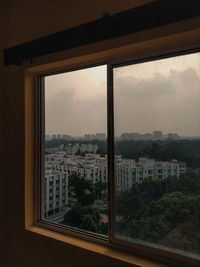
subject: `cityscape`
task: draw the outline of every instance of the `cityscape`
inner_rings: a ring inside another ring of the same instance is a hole
[[[62,141],[48,147],[46,147],[45,156],[45,189],[46,195],[45,214],[47,218],[51,218],[55,221],[62,222],[64,214],[69,208],[72,202],[76,202],[75,196],[70,195],[68,190],[69,178],[74,175],[78,175],[80,177],[92,182],[93,184],[100,183],[105,185],[102,190],[101,195],[101,199],[99,199],[94,202],[94,206],[98,206],[98,210],[105,210],[107,207],[107,184],[108,180],[107,159],[107,154],[102,155],[97,143],[89,143],[89,141],[103,141],[106,146],[106,133],[98,133],[94,134],[85,134],[85,136],[79,139],[82,143],[76,142],[77,139],[65,134],[66,135],[46,135],[46,142],[47,142]],[[125,158],[120,155],[115,155],[115,169],[116,181],[115,188],[116,192],[125,191],[131,189],[133,185],[142,183],[145,179],[162,180],[171,177],[180,177],[187,173],[187,164],[176,159],[172,159],[168,161],[160,161],[146,157],[139,157],[136,161],[136,159]],[[176,133],[163,135],[161,131],[155,131],[151,134],[124,133],[117,140],[127,141],[134,140],[152,140],[156,141],[163,140],[179,140],[180,136]],[[67,142],[63,144],[62,140]],[[87,144],[83,142],[87,140]],[[72,143],[69,141],[75,141]]]
[[[141,242],[150,245],[155,244],[165,248],[177,249],[189,253],[200,254],[200,148],[199,95],[200,82],[199,67],[199,53],[174,57],[133,64],[113,67],[114,141],[114,168],[111,173],[114,179],[113,213],[114,237],[130,242]],[[45,181],[43,185],[44,215],[45,220],[61,225],[73,231],[80,231],[108,237],[110,229],[108,225],[108,214],[110,214],[108,183],[111,178],[108,174],[107,133],[107,102],[107,66],[103,65],[45,77]]]
[[[200,139],[191,137],[184,138],[175,133],[172,136],[168,134],[164,135],[161,131],[153,131],[151,138],[135,140],[135,134],[123,134],[115,140],[115,185],[116,217],[116,230],[119,237],[123,239],[131,238],[142,239],[152,242],[182,249],[188,241],[193,252],[198,253],[198,236],[190,241],[190,235],[197,231],[198,224],[200,183]],[[108,235],[108,190],[107,145],[106,134],[99,133],[95,134],[88,134],[79,139],[62,135],[46,136],[45,155],[45,219],[51,222],[76,228],[103,235]],[[151,233],[145,230],[147,226],[151,227],[155,225]],[[186,232],[186,227],[195,227],[190,233]],[[175,239],[172,233],[181,235]]]
[[[184,139],[190,139],[188,140],[195,139],[200,139],[200,136],[182,136],[176,133],[169,133],[163,134],[163,132],[161,131],[154,131],[151,133],[145,133],[143,134],[135,132],[127,133],[122,133],[121,136],[116,136],[116,140],[142,140],[165,140],[169,139],[173,140]],[[61,139],[66,140],[85,140],[89,141],[96,140],[106,140],[106,133],[98,133],[94,134],[86,134],[83,136],[76,137],[68,135],[69,134],[51,134],[53,135],[48,134],[44,137],[47,141],[57,139],[57,140]]]

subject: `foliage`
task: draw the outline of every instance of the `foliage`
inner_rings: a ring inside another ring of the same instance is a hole
[[[142,184],[136,184],[128,191],[119,193],[116,198],[116,203],[118,219],[116,225],[118,234],[140,240],[157,243],[184,250],[200,253],[200,176],[191,172],[190,173],[180,178],[170,177],[162,181],[145,180]]]
[[[66,213],[64,220],[65,224],[82,229],[89,231],[96,232],[99,230],[100,226],[100,214],[98,210],[90,206],[82,206],[79,204],[75,204],[70,211]]]
[[[196,168],[200,168],[200,140],[173,140],[151,141],[134,141],[128,140],[126,141],[120,141],[116,142],[116,153],[122,155],[123,158],[137,159],[137,161],[139,157],[146,157],[151,158],[157,160],[168,161],[172,159],[176,159],[179,161],[187,162],[187,167]]]
[[[77,201],[77,203],[81,205],[81,206],[85,206],[93,204],[95,199],[94,187],[91,181],[87,180],[84,178],[79,177],[78,175],[74,174],[69,177],[69,182],[68,187],[69,193],[72,193],[75,197]]]
[[[99,209],[94,208],[94,201],[100,197],[102,190],[105,190],[105,184],[99,182],[95,184],[88,180],[75,174],[69,177],[69,194],[76,199],[76,203],[72,205],[71,209],[65,214],[63,223],[70,226],[76,227],[80,229],[103,234],[107,234],[107,224],[101,221],[101,217]]]
[[[173,140],[151,141],[132,141],[117,141],[115,148],[116,154],[120,154],[124,158],[128,158],[138,160],[139,157],[145,157],[152,158],[156,160],[169,161],[173,158],[187,163],[187,174],[180,178],[170,177],[161,181],[148,179],[141,184],[136,184],[128,191],[116,194],[116,212],[117,216],[116,229],[118,235],[122,235],[127,237],[160,244],[197,253],[200,253],[200,154],[200,140]],[[64,223],[70,225],[93,232],[107,234],[108,227],[107,224],[102,222],[100,211],[94,208],[94,201],[103,198],[102,193],[105,189],[105,184],[100,183],[94,184],[90,181],[84,179],[74,175],[69,178],[69,194],[75,197],[76,202],[65,215]],[[107,145],[106,141],[99,141],[96,140],[87,142],[98,145],[99,152],[103,157],[106,153]],[[46,142],[46,148],[58,146],[62,144],[74,143],[78,141],[55,140]],[[81,143],[81,140],[77,142]]]

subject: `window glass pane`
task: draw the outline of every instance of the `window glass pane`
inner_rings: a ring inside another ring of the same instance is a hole
[[[56,223],[100,234],[107,234],[108,219],[107,212],[107,150],[106,123],[107,113],[106,109],[107,105],[106,94],[107,90],[106,73],[106,65],[94,67],[45,77],[45,181],[45,197],[43,198],[45,202],[45,209],[44,213],[45,220]]]
[[[180,252],[184,251],[196,256],[200,254],[200,114],[200,53],[187,55],[114,68],[115,152],[115,170],[116,186],[115,201],[116,205],[115,234],[117,238],[132,242],[138,242],[149,245],[176,249]]]

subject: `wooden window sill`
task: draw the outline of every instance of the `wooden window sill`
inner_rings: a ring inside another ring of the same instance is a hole
[[[80,239],[76,237],[68,236],[64,234],[57,232],[41,227],[36,226],[32,226],[28,228],[27,229],[27,230],[40,235],[59,241],[63,242],[69,245],[83,249],[91,252],[100,254],[100,255],[109,257],[119,261],[122,262],[130,264],[133,266],[142,267],[161,267],[168,266],[168,265],[140,257],[134,255],[109,246],[107,246],[93,242]]]

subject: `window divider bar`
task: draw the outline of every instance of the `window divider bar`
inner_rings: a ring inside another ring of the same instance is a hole
[[[112,65],[108,63],[107,66],[107,147],[108,163],[107,161],[108,167],[108,210],[109,208],[108,215],[109,216],[108,225],[109,241],[112,242],[114,238],[114,227],[115,225],[114,220],[115,206],[114,199],[115,185],[114,164],[114,112],[113,91],[113,70]]]
[[[39,76],[38,79],[38,87],[39,109],[38,107],[39,112],[38,117],[38,126],[39,130],[37,135],[38,141],[38,154],[39,162],[38,174],[39,178],[38,189],[38,194],[37,201],[39,201],[38,205],[37,206],[38,210],[37,213],[38,219],[39,221],[44,218],[45,210],[45,202],[43,198],[44,198],[45,194],[45,185],[44,187],[45,181],[45,78]]]

